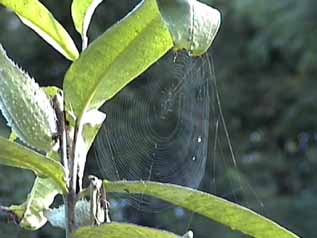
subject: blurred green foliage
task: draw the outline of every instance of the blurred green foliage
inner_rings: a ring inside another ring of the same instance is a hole
[[[243,189],[236,196],[246,204],[283,225],[303,237],[315,237],[315,218],[317,190],[316,183],[317,154],[316,91],[317,83],[315,76],[317,71],[316,44],[317,35],[316,26],[317,16],[315,12],[317,2],[313,0],[287,0],[273,1],[233,0],[229,1],[215,0],[210,2],[222,12],[222,26],[213,46],[213,56],[222,105],[239,165],[239,171],[228,169],[223,174],[223,186],[229,183],[251,190],[253,195],[249,197],[244,196]],[[16,16],[0,7],[0,41],[13,59],[34,77],[43,85],[61,85],[64,74],[70,63],[20,22]],[[5,204],[22,202],[31,186],[33,177],[28,172],[0,167],[0,201]],[[90,39],[94,39],[116,21],[125,15],[138,1],[109,0],[100,5],[95,14],[89,33]],[[205,219],[185,213],[189,220],[196,237],[228,237],[229,233],[227,229],[215,225]],[[70,0],[58,2],[47,0],[43,2],[67,28],[79,47],[80,36],[75,32],[70,16]],[[168,211],[162,213],[158,216],[136,217],[132,207],[121,220],[129,220],[148,225],[160,223],[163,228],[172,226],[174,231],[181,231],[181,221],[177,220],[172,223],[169,221],[170,215]],[[25,233],[14,226],[0,224],[0,237],[21,237],[26,234],[31,237],[58,237],[59,231],[48,227],[35,234]],[[206,176],[203,185],[204,190],[209,189],[211,177]],[[89,160],[89,171],[96,171],[96,165],[94,161]],[[8,130],[1,127],[1,134],[8,134]]]

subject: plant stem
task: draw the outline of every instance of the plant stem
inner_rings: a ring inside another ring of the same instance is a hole
[[[60,148],[60,155],[63,163],[66,183],[69,191],[65,194],[63,196],[65,207],[65,224],[66,238],[70,238],[72,233],[75,229],[75,207],[77,199],[76,193],[77,171],[76,148],[77,136],[78,132],[77,127],[75,128],[73,141],[72,141],[66,126],[66,115],[63,109],[64,109],[63,101],[57,96],[55,96],[53,102],[57,118],[57,123],[59,140]]]
[[[69,214],[70,214],[69,210],[68,199],[68,195],[64,195],[63,197],[65,208],[65,215],[66,221],[65,219],[66,224],[65,225],[65,236],[66,238],[70,238],[71,231],[70,230],[70,226],[68,224],[70,223],[66,222],[67,221],[66,220],[68,221]]]
[[[82,51],[83,51],[87,48],[88,44],[88,37],[87,36],[83,36],[82,39]]]
[[[77,198],[76,193],[76,181],[77,175],[76,170],[77,172],[77,166],[75,162],[75,155],[74,148],[75,143],[71,143],[73,144],[71,146],[67,146],[70,151],[70,153],[65,153],[70,155],[67,157],[69,167],[68,188],[68,192],[65,196],[64,194],[65,214],[65,222],[66,238],[71,238],[71,234],[75,229],[75,207]],[[70,144],[69,138],[71,137],[67,136],[67,144]]]
[[[75,212],[76,196],[77,195],[72,192],[69,192],[65,197],[64,195],[65,212],[66,222],[65,226],[66,234],[66,238],[70,238],[71,237],[71,233],[75,230]]]
[[[63,103],[63,97],[58,95],[53,98],[53,106],[56,114],[57,120],[57,126],[59,141],[60,150],[60,154],[64,168],[65,178],[66,182],[68,182],[69,174],[69,169],[67,151],[67,138],[66,125],[65,120],[66,122],[66,116],[63,109],[64,108]]]
[[[68,146],[70,151],[68,159],[69,169],[69,189],[68,193],[65,198],[65,204],[66,226],[66,238],[70,238],[70,234],[75,230],[75,207],[77,199],[76,187],[77,183],[77,168],[78,166],[76,149],[78,134],[79,130],[78,129],[77,122],[74,130],[74,134],[72,143],[70,143],[69,138],[68,140],[68,144],[72,144],[70,145],[72,146]]]
[[[70,159],[69,157],[70,165],[70,192],[71,190],[74,191],[76,194],[77,176],[78,164],[78,160],[76,151],[78,134],[79,132],[79,126],[76,120],[76,125],[75,125],[73,141],[71,148]]]

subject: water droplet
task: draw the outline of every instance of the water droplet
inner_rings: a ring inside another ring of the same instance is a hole
[[[193,158],[192,156],[192,160],[195,161],[196,159],[195,155]]]
[[[202,139],[200,135],[197,140],[199,144],[200,143],[202,142]]]

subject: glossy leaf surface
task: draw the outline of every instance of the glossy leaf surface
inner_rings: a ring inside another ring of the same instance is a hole
[[[176,185],[151,182],[127,182],[129,181],[111,182],[105,181],[104,184],[107,192],[128,193],[132,193],[143,194],[161,199],[175,205],[186,209],[223,224],[233,229],[256,238],[279,238],[283,237],[292,238],[298,238],[298,236],[282,227],[276,223],[258,214],[251,210],[213,195],[196,190]]]
[[[102,226],[88,227],[83,227],[77,230],[73,235],[74,238],[97,238],[95,237],[102,238],[146,238],[175,238],[180,237],[170,232],[160,230],[131,224],[117,223],[113,222],[113,223],[101,225]]]
[[[78,52],[76,47],[72,39],[67,32],[63,27],[54,17],[51,13],[40,1],[36,0],[0,0],[0,4],[1,4],[13,11],[18,15],[24,24],[28,26],[36,32],[46,41],[67,58],[67,59],[74,60],[78,57]]]
[[[82,118],[85,112],[98,108],[106,101],[110,99],[127,84],[144,71],[152,64],[168,51],[173,45],[170,34],[160,14],[155,0],[146,0],[140,4],[125,18],[113,26],[90,45],[81,55],[78,60],[73,63],[67,73],[64,82],[64,90],[67,110],[74,113],[78,120]]]
[[[83,42],[83,45],[86,45],[88,40],[87,37],[87,31],[93,14],[96,8],[102,1],[103,0],[73,0],[71,8],[71,11],[74,24],[77,31],[81,34]]]
[[[4,138],[0,137],[0,146],[1,150],[0,155],[0,164],[9,166],[31,170],[40,177],[51,178],[60,188],[63,192],[67,191],[66,185],[64,181],[64,173],[62,165],[54,160],[46,157],[28,148],[18,144],[10,141]]]

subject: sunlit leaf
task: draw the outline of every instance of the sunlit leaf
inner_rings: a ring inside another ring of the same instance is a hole
[[[206,217],[215,221],[223,224],[233,229],[256,238],[298,238],[298,236],[282,227],[276,223],[258,214],[251,210],[213,195],[196,190],[176,185],[151,182],[130,182],[126,181],[114,182],[105,181],[104,184],[107,192],[144,194],[158,198]]]
[[[64,90],[66,102],[66,110],[73,112],[79,120],[87,110],[99,108],[105,101],[111,98],[126,85],[145,70],[153,63],[168,51],[173,45],[170,34],[163,21],[160,14],[155,0],[146,0],[140,4],[126,17],[108,30],[88,47],[81,55],[71,66],[66,75],[64,82]]]
[[[161,13],[168,26],[169,29],[173,37],[175,51],[183,49],[188,50],[191,55],[196,56],[202,55],[208,50],[217,34],[220,26],[221,18],[219,11],[207,5],[195,0],[184,0],[180,1],[162,0],[157,0]]]
[[[83,42],[83,45],[86,46],[88,41],[87,36],[87,31],[93,14],[96,8],[103,0],[73,0],[71,8],[71,11],[74,24],[77,31],[81,34]]]
[[[0,4],[1,4],[15,12],[20,18],[24,24],[28,26],[40,35],[40,36],[68,59],[73,60],[77,58],[79,54],[77,49],[73,41],[67,32],[62,26],[54,17],[50,12],[40,1],[36,0],[0,0]]]
[[[64,179],[64,173],[62,165],[54,160],[46,157],[34,151],[23,146],[0,137],[0,149],[1,147],[0,156],[0,164],[20,168],[31,170],[36,174],[41,177],[45,177],[50,178],[58,185],[63,192],[67,191],[66,185]]]
[[[12,129],[11,132],[8,139],[9,139],[9,141],[15,142],[17,139],[17,135]]]
[[[77,230],[73,235],[74,238],[118,238],[155,238],[181,238],[173,233],[156,229],[130,224],[121,223],[117,223],[113,222],[113,223],[101,225],[102,226],[88,227],[83,227]]]
[[[25,229],[32,230],[36,230],[40,228],[47,223],[47,219],[44,215],[44,211],[49,208],[49,207],[53,202],[55,197],[60,191],[59,187],[56,184],[51,178],[41,178],[37,177],[35,181],[32,189],[28,196],[27,200],[23,204],[16,206],[10,206],[9,210],[15,213],[19,217],[20,221],[19,225]]]
[[[55,86],[49,86],[47,87],[42,87],[42,89],[51,100],[55,97],[53,96],[61,95],[63,94],[62,90],[59,88]]]

